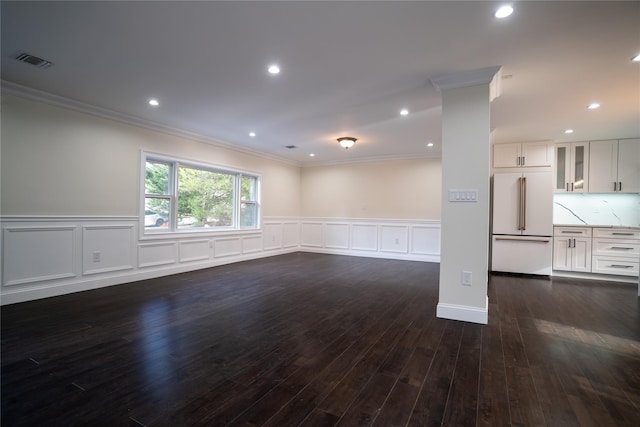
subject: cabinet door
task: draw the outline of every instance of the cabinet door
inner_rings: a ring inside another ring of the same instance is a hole
[[[571,271],[571,248],[569,247],[569,243],[570,239],[562,237],[554,237],[553,242],[554,242],[553,257],[553,269],[563,271]]]
[[[555,164],[554,191],[560,193],[568,192],[570,190],[569,181],[570,180],[569,176],[571,167],[570,156],[570,144],[560,144],[555,146]]]
[[[571,143],[571,163],[570,184],[570,191],[575,192],[588,192],[589,143]]]
[[[620,140],[618,144],[618,180],[621,184],[621,192],[626,193],[640,193],[640,139],[628,139],[626,140]]]
[[[571,256],[572,271],[581,272],[591,272],[591,239],[587,238],[574,238],[573,241],[575,245],[572,249]]]
[[[516,167],[520,166],[519,159],[521,155],[521,143],[514,143],[512,144],[494,144],[493,149],[493,164],[494,168],[511,167]]]
[[[609,141],[599,141],[590,143],[589,152],[589,191],[595,193],[602,193],[615,192],[617,189],[618,173],[618,140],[611,140]]]
[[[525,180],[523,197],[525,198],[524,205],[523,234],[539,236],[549,236],[553,234],[553,206],[552,173],[550,170],[540,170],[542,171],[528,172],[522,174]]]
[[[553,162],[553,151],[551,148],[549,143],[543,142],[539,143],[522,143],[521,155],[522,159],[521,164],[526,167],[539,167],[552,166]]]
[[[515,173],[494,173],[493,184],[493,234],[521,234],[520,225],[520,204],[519,206],[520,194],[519,180],[523,173],[517,172]]]

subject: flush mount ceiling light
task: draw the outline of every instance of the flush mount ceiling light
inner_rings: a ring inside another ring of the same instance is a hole
[[[271,74],[275,74],[273,75],[280,73],[280,69],[278,65],[274,64],[273,64],[269,66],[268,71]]]
[[[339,137],[341,138],[337,138],[338,143],[344,148],[347,149],[353,146],[357,140],[356,138],[350,137]]]
[[[632,59],[633,62],[640,62],[640,54],[639,54],[634,57]]]
[[[250,132],[249,135],[251,137],[255,137],[256,135],[256,133],[254,132]]]
[[[587,107],[588,109],[593,110],[600,108],[601,105],[598,103],[595,102],[590,104]]]
[[[427,142],[427,147],[432,147],[435,145],[431,142],[429,142],[428,144]]]
[[[408,109],[403,109],[399,112],[401,113],[399,114],[404,116],[409,114],[409,113]]]
[[[563,132],[566,134],[570,134],[574,133],[574,130],[572,129],[568,129]]]
[[[505,18],[509,16],[513,13],[513,9],[510,5],[506,5],[501,7],[496,11],[494,15],[495,17],[500,19]]]
[[[315,157],[315,154],[314,153],[310,153],[309,156],[311,157]]]
[[[159,101],[156,99],[150,99],[148,102],[148,104],[155,107],[159,106]]]

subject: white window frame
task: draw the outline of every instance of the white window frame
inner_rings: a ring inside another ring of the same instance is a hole
[[[141,151],[140,187],[140,232],[141,238],[165,238],[169,236],[191,235],[195,234],[202,235],[211,235],[244,232],[255,232],[261,230],[261,189],[262,177],[260,173],[242,170],[175,157],[146,151]],[[182,229],[178,229],[178,201],[179,195],[178,170],[180,166],[196,169],[232,175],[234,179],[233,200],[233,225],[227,227]],[[146,165],[147,161],[170,164],[170,170],[169,195],[146,194]],[[145,214],[147,196],[169,200],[170,210],[168,227],[150,230],[145,227]],[[247,202],[256,204],[256,222],[254,227],[243,227],[241,221],[241,184],[243,176],[251,177],[256,179],[256,200]]]

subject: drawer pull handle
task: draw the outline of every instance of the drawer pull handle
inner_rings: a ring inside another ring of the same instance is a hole
[[[498,241],[509,241],[530,242],[548,243],[551,241],[548,239],[528,239],[510,238],[506,238],[496,237],[495,240]]]
[[[620,265],[612,264],[614,265],[609,265],[609,267],[616,268],[625,268],[623,269],[633,268],[633,266],[625,265]]]
[[[613,232],[612,235],[623,236],[632,236],[635,234],[633,233],[627,233],[617,232]]]
[[[611,247],[612,250],[632,250],[635,248],[629,247]]]
[[[561,233],[568,234],[581,234],[584,232],[580,231],[574,231],[562,230]]]

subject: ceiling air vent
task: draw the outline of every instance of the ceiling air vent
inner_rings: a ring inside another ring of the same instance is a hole
[[[297,146],[293,145],[288,145],[284,147],[288,149],[293,149],[298,148]]]
[[[49,61],[43,59],[26,53],[22,53],[14,58],[20,61],[33,65],[39,68],[47,68],[53,65],[53,63]]]

